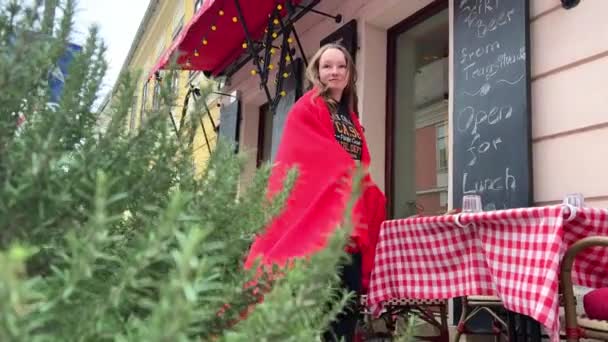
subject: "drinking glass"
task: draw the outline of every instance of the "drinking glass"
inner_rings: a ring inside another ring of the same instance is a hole
[[[475,213],[483,211],[482,206],[481,196],[477,195],[465,195],[466,196],[463,196],[462,204],[463,202],[462,208],[462,212],[465,213]]]
[[[580,193],[569,193],[564,197],[563,204],[568,205],[570,205],[577,208],[581,208],[584,207],[584,196]]]

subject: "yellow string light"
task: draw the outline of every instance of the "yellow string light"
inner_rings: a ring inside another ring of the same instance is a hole
[[[283,78],[288,78],[289,77],[289,73],[285,72],[284,74],[283,72]]]
[[[289,55],[285,57],[285,59],[287,62],[291,61],[291,57]]]
[[[273,64],[269,64],[268,67],[269,70],[272,70],[274,68]]]
[[[282,97],[286,96],[286,93],[283,89],[280,93],[280,94]]]
[[[216,25],[212,25],[211,27],[212,31],[216,31],[217,29]]]
[[[198,57],[199,56],[199,52],[196,50],[194,50],[194,56]]]
[[[272,35],[273,38],[277,38],[277,36],[278,36],[276,32],[273,32]]]
[[[287,39],[288,43],[290,43],[290,45],[293,41],[293,40],[291,37]]]
[[[273,48],[270,49],[270,54],[274,55],[275,53],[275,49]]]
[[[208,43],[207,39],[203,39],[202,42],[203,45],[207,45]]]
[[[238,22],[238,18],[237,17],[233,17],[232,20],[235,24],[236,23]]]
[[[219,10],[218,14],[221,16],[225,15],[224,14],[224,11],[223,10]]]
[[[281,8],[283,8],[281,4],[279,4],[278,3],[277,8],[279,11],[283,9]]]
[[[254,75],[254,77],[257,73],[258,72],[254,69],[251,70],[251,75]]]
[[[278,19],[274,19],[273,22],[276,26],[277,25],[279,24],[279,20]]]
[[[242,46],[243,49],[246,49],[248,45],[246,44],[248,43],[243,43]]]

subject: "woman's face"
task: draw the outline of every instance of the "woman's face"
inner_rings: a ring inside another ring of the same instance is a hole
[[[332,48],[328,48],[321,56],[319,62],[319,77],[322,84],[329,88],[330,91],[334,92],[339,91],[340,93],[347,87],[349,75],[346,59],[342,51]]]

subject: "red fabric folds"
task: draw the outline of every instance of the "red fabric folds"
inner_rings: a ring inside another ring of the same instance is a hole
[[[238,12],[234,1],[207,0],[202,7],[186,25],[170,46],[162,54],[157,63],[151,70],[148,76],[152,78],[156,71],[167,68],[173,55],[177,54],[177,67],[182,70],[197,70],[210,72],[214,76],[220,75],[223,71],[246,51],[242,46],[246,41],[246,35],[242,24],[238,18]],[[268,17],[280,4],[282,8],[279,12],[283,18],[288,15],[284,1],[268,0],[239,0],[240,5],[247,29],[253,40],[259,40],[264,34],[264,30],[267,26]],[[299,4],[301,0],[295,0],[294,4]]]
[[[251,248],[245,264],[245,268],[250,268],[259,256],[263,265],[279,264],[284,266],[289,259],[309,256],[326,246],[328,237],[342,221],[349,196],[350,184],[357,164],[336,140],[328,108],[320,97],[315,96],[315,89],[308,92],[295,103],[288,115],[270,179],[268,193],[271,197],[281,190],[287,171],[294,167],[298,167],[298,177],[282,213],[272,221],[263,233],[257,237]],[[367,173],[363,180],[363,193],[356,203],[352,213],[354,228],[351,237],[355,247],[349,251],[358,251],[362,253],[363,263],[363,288],[367,290],[380,226],[385,217],[385,197]],[[351,112],[351,117],[363,139],[362,164],[368,168],[370,161],[370,154],[359,122],[355,114]]]

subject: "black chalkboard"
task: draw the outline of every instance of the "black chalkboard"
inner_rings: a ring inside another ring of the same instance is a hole
[[[484,210],[504,209],[530,206],[532,201],[530,93],[529,30],[529,0],[456,0],[454,6],[454,68],[453,149],[453,208],[461,208],[463,194],[477,194],[482,196]]]
[[[235,144],[236,152],[238,152],[239,140],[240,118],[240,103],[235,93],[234,97],[231,95],[227,102],[221,108],[220,112],[220,116],[219,133],[218,138],[222,137],[228,141]]]

